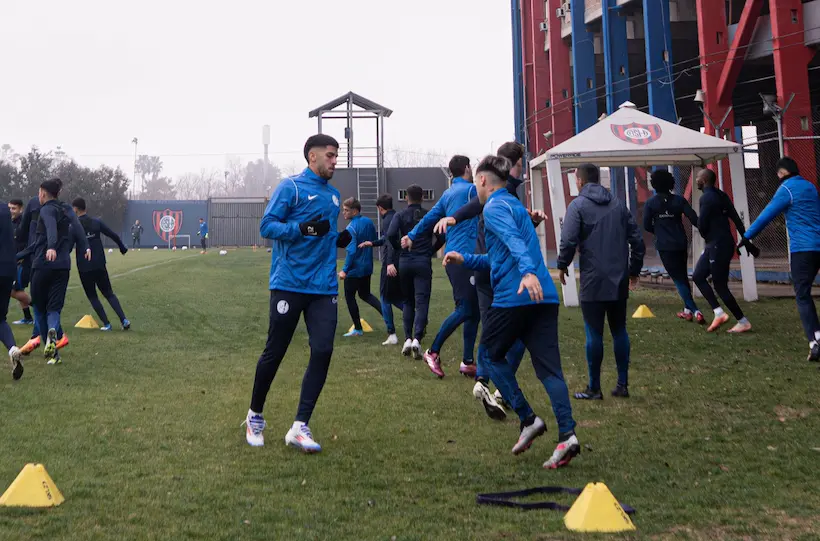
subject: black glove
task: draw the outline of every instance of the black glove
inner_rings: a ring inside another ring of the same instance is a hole
[[[738,245],[737,250],[738,255],[741,255],[739,248],[741,247],[745,247],[749,254],[755,258],[759,257],[761,253],[760,249],[753,244],[750,240],[741,235],[741,239]]]
[[[124,255],[128,252],[128,248],[124,246],[120,248],[120,252],[123,256]]]
[[[352,237],[351,233],[346,229],[339,233],[337,238],[336,245],[339,248],[346,248],[351,241]]]
[[[303,236],[311,236],[318,237],[325,236],[330,230],[330,224],[328,219],[321,220],[321,214],[313,218],[312,220],[305,222],[299,224],[299,229]]]

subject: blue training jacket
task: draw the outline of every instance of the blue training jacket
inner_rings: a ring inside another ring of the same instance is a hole
[[[199,224],[199,228],[198,235],[204,238],[208,235],[208,227],[207,222],[203,222]]]
[[[273,240],[271,269],[269,286],[271,290],[281,290],[307,294],[336,295],[338,291],[338,282],[336,268],[336,244],[338,233],[335,228],[340,208],[340,194],[338,190],[307,167],[301,174],[282,180],[274,192],[260,224],[260,236]],[[304,237],[299,228],[300,223],[317,219],[330,221],[331,231],[323,237]]]
[[[820,251],[820,195],[813,184],[799,175],[795,175],[785,180],[776,191],[773,198],[746,232],[745,237],[751,239],[758,234],[778,215],[785,212],[785,219],[792,253],[801,252]]]
[[[531,300],[527,291],[517,294],[523,276],[527,274],[535,274],[540,281],[544,297],[543,304],[558,304],[559,300],[557,291],[544,261],[539,241],[530,216],[519,200],[505,189],[500,189],[490,195],[483,209],[487,254],[479,255],[461,252],[465,259],[465,267],[474,270],[491,270],[491,284],[494,294],[493,307],[506,308],[536,304]]]
[[[453,180],[452,186],[442,194],[441,198],[408,235],[411,240],[415,241],[418,236],[431,232],[436,223],[442,218],[453,215],[456,211],[469,202],[471,198],[477,195],[475,185],[462,177],[458,177]],[[472,218],[447,229],[446,240],[446,251],[454,251],[467,254],[471,254],[475,252],[478,229],[478,218]]]
[[[353,217],[346,230],[350,232],[352,239],[346,248],[346,257],[342,271],[346,273],[348,277],[357,278],[371,276],[373,272],[373,248],[358,248],[358,245],[366,241],[375,242],[378,238],[374,224],[370,218],[360,215]]]

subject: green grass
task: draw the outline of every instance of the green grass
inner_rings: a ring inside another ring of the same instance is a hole
[[[130,333],[83,331],[70,327],[91,310],[73,273],[64,316],[71,340],[60,367],[45,366],[41,349],[28,359],[22,381],[0,380],[0,491],[8,485],[27,462],[42,462],[66,497],[62,507],[41,511],[0,508],[0,540],[192,539],[575,539],[564,528],[560,512],[522,511],[475,505],[475,493],[546,485],[581,486],[593,481],[605,481],[617,498],[637,508],[635,538],[750,539],[820,539],[820,492],[816,488],[820,441],[816,368],[805,362],[806,348],[792,300],[777,300],[745,305],[756,331],[746,336],[707,335],[702,328],[673,319],[679,303],[673,294],[643,289],[630,299],[630,311],[646,302],[658,318],[628,322],[632,344],[631,399],[573,404],[584,452],[570,467],[553,473],[540,467],[554,447],[555,427],[544,391],[526,358],[519,375],[526,394],[551,431],[519,458],[509,454],[517,435],[517,421],[492,422],[470,395],[472,383],[457,375],[460,339],[450,339],[443,353],[447,378],[437,381],[422,364],[381,347],[384,326],[368,307],[361,310],[377,331],[355,341],[340,338],[351,322],[342,302],[332,370],[310,426],[325,451],[306,457],[285,446],[282,439],[294,416],[308,350],[304,325],[300,327],[270,393],[266,409],[267,447],[248,448],[240,425],[247,411],[256,360],[264,344],[268,315],[268,254],[246,250],[224,256],[146,251],[109,256],[111,276],[158,263],[112,281],[134,327]],[[563,362],[570,391],[585,385],[584,334],[579,309],[562,309],[560,327]],[[430,335],[452,307],[445,274],[436,271]],[[608,340],[603,384],[614,386],[614,366]],[[28,329],[14,329],[21,342]]]

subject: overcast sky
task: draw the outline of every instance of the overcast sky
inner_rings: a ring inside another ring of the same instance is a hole
[[[508,0],[235,0],[231,1],[147,0],[127,3],[108,0],[3,0],[0,42],[5,68],[0,91],[0,144],[9,143],[20,153],[34,144],[47,151],[59,145],[80,163],[118,165],[131,176],[134,149],[131,138],[139,137],[139,154],[161,155],[168,174],[176,175],[206,167],[223,168],[227,155],[242,155],[243,162],[260,157],[262,124],[272,125],[271,161],[284,166],[299,164],[303,141],[317,129],[315,119],[308,119],[307,112],[351,90],[394,110],[394,115],[386,121],[386,147],[416,152],[466,153],[476,160],[505,140],[513,138],[511,34]],[[365,143],[374,129],[371,122],[354,126]],[[342,130],[339,121],[324,131]]]

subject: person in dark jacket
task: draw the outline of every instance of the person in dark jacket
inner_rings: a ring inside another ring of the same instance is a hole
[[[141,236],[144,231],[144,229],[139,220],[135,220],[135,222],[130,229],[132,237],[132,248],[139,248],[141,241]]]
[[[33,272],[32,265],[32,250],[26,250],[32,246],[36,239],[36,232],[41,205],[38,196],[35,196],[26,203],[17,232],[18,252],[25,256],[17,259],[24,268],[24,282],[30,285]],[[30,303],[33,319],[34,320],[31,338],[21,348],[22,355],[28,355],[41,345],[39,325],[35,307]]]
[[[344,281],[344,290],[346,300],[354,328],[343,336],[348,337],[363,336],[363,329],[358,304],[356,300],[357,295],[382,315],[380,301],[372,294],[370,289],[373,265],[372,242],[376,240],[377,235],[374,224],[368,217],[361,215],[361,205],[359,201],[352,197],[343,202],[343,217],[351,222],[346,229],[351,234],[351,240],[346,249],[347,255],[342,269],[339,273],[339,278]],[[372,246],[359,247],[366,241],[370,242]]]
[[[405,330],[405,341],[401,353],[406,356],[413,355],[416,360],[422,359],[421,342],[426,332],[432,283],[432,256],[443,245],[442,238],[434,234],[432,229],[428,232],[417,236],[411,247],[402,248],[401,239],[408,235],[424,217],[428,211],[422,207],[423,189],[417,185],[412,185],[406,189],[407,208],[397,213],[391,222],[386,236],[393,247],[391,264],[397,268],[401,284],[403,300],[403,322]]]
[[[682,219],[684,215],[693,226],[697,226],[698,216],[685,198],[671,193],[674,188],[675,178],[668,170],[656,170],[651,175],[651,182],[656,194],[647,201],[644,207],[643,227],[647,231],[655,235],[655,247],[667,272],[673,281],[681,298],[684,302],[684,310],[678,313],[676,317],[689,321],[695,320],[700,324],[705,324],[705,318],[698,308],[694,300],[688,276],[688,241]]]
[[[29,284],[31,271],[30,266],[27,262],[21,262],[17,264],[17,275],[12,292],[12,297],[16,299],[20,304],[23,314],[23,318],[12,323],[15,325],[32,325],[34,322],[30,306],[31,300],[29,295],[25,291]],[[22,224],[22,218],[24,207],[24,202],[20,199],[13,199],[8,202],[8,208],[10,212],[14,231],[15,253],[25,250],[27,235],[23,235]]]
[[[382,220],[382,237],[372,242],[366,241],[360,244],[359,247],[380,247],[380,260],[382,264],[380,279],[380,296],[382,316],[386,326],[388,335],[386,340],[381,344],[385,346],[398,344],[393,314],[393,306],[403,311],[403,303],[400,283],[397,266],[392,263],[394,249],[392,245],[387,239],[387,232],[396,213],[393,207],[393,197],[389,194],[382,194],[377,201],[377,208]]]
[[[739,333],[751,330],[751,325],[730,290],[728,284],[730,265],[736,249],[735,242],[730,226],[730,220],[734,223],[741,236],[745,233],[745,227],[728,195],[716,187],[717,178],[714,172],[708,169],[703,169],[698,174],[696,180],[698,189],[703,191],[700,201],[698,228],[701,235],[705,240],[705,249],[697,263],[693,273],[693,280],[713,310],[716,317],[708,328],[708,332],[713,332],[730,319],[717,300],[715,290],[726,306],[739,322],[727,332]],[[714,291],[706,279],[711,275],[714,286]]]
[[[796,162],[788,157],[784,157],[776,164],[776,172],[782,183],[771,200],[742,237],[750,240],[760,233],[779,214],[784,213],[789,237],[791,272],[799,315],[809,344],[809,361],[820,362],[820,324],[811,291],[813,283],[820,269],[820,196],[815,185],[801,176]]]
[[[80,252],[76,252],[76,264],[83,288],[87,297],[103,324],[102,331],[110,331],[112,327],[102,304],[97,294],[98,288],[114,310],[122,325],[123,330],[130,330],[130,322],[126,317],[119,301],[112,288],[106,265],[105,251],[102,242],[101,234],[109,237],[117,244],[122,255],[126,254],[128,250],[119,236],[101,220],[87,215],[87,206],[84,198],[76,198],[71,204],[83,229],[91,251],[91,261],[86,260]]]
[[[11,329],[7,321],[7,317],[13,285],[17,278],[16,250],[13,225],[10,211],[7,204],[0,202],[0,340],[7,349],[12,371],[13,379],[18,380],[23,376],[23,366],[21,362],[22,354],[17,346]]]
[[[645,253],[645,246],[640,231],[627,207],[599,183],[599,169],[593,164],[581,164],[576,171],[579,195],[568,207],[562,229],[558,261],[561,283],[565,285],[567,269],[578,250],[579,254],[580,288],[580,301],[586,329],[586,350],[589,372],[589,384],[585,390],[574,395],[576,399],[603,399],[600,382],[600,372],[603,359],[603,343],[604,321],[608,321],[613,340],[618,376],[617,387],[611,392],[614,397],[628,397],[628,371],[630,359],[630,342],[626,327],[629,289],[637,285]]]
[[[39,192],[39,200],[41,205],[34,244],[27,247],[26,252],[33,253],[32,268],[32,299],[41,335],[41,340],[45,345],[44,353],[48,364],[60,364],[61,360],[58,350],[68,345],[68,336],[63,332],[60,322],[60,316],[64,304],[71,266],[70,253],[72,247],[75,243],[86,259],[91,261],[91,253],[83,229],[71,207],[58,199],[62,186],[61,180],[56,178],[42,182]],[[24,257],[29,254],[18,254],[18,258]]]

